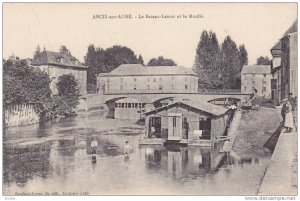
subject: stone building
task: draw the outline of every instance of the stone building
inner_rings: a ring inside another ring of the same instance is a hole
[[[198,93],[198,79],[197,75],[191,68],[187,68],[179,66],[143,66],[139,64],[124,64],[109,73],[102,73],[98,75],[97,80],[97,86],[99,93],[108,94],[140,93]]]
[[[60,51],[58,52],[53,52],[44,50],[40,52],[38,48],[31,63],[32,66],[37,67],[44,71],[49,75],[51,81],[50,88],[55,95],[57,92],[56,84],[59,76],[66,74],[72,74],[78,82],[81,96],[82,95],[86,94],[87,72],[88,67],[79,62],[79,60],[72,56],[69,50],[65,46],[61,46]]]
[[[256,95],[261,96],[265,98],[271,98],[271,81],[272,77],[271,70],[271,66],[269,65],[244,65],[241,74],[241,93],[251,93],[255,91],[256,89]]]
[[[293,25],[287,30],[282,38],[277,42],[275,46],[272,47],[271,52],[273,58],[272,61],[272,99],[277,105],[285,98],[287,98],[289,93],[293,93],[293,96],[297,96],[297,53],[298,55],[297,48],[297,21],[295,21]]]

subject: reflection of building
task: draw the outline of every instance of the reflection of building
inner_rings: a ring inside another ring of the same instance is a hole
[[[80,91],[82,95],[86,93],[87,73],[87,67],[80,63],[76,58],[72,56],[70,52],[66,47],[62,46],[59,52],[53,52],[45,50],[41,52],[38,50],[35,54],[31,65],[39,68],[44,71],[48,74],[51,81],[51,85],[50,86],[53,93],[56,94],[57,92],[56,84],[58,81],[58,77],[65,74],[72,74],[78,82]]]
[[[271,53],[273,57],[272,64],[272,73],[273,77],[272,82],[272,99],[276,104],[280,103],[282,99],[287,98],[289,93],[293,93],[293,96],[297,96],[297,54],[298,56],[297,49],[297,20],[294,23],[279,41],[271,50]]]
[[[174,141],[184,143],[198,143],[212,146],[217,136],[223,136],[226,132],[231,114],[230,110],[209,103],[203,102],[191,103],[193,102],[178,102],[154,109],[145,113],[146,139],[156,139],[158,138],[169,141]]]
[[[139,64],[124,64],[109,73],[102,73],[98,76],[97,81],[97,86],[101,93],[107,94],[130,93],[198,93],[198,78],[195,72],[191,68],[187,68],[179,66],[143,66]]]
[[[184,177],[188,175],[203,176],[208,173],[214,172],[217,168],[225,153],[220,153],[216,150],[210,148],[188,147],[168,147],[166,148],[162,146],[144,146],[145,154],[145,161],[148,169],[152,169],[156,170],[159,169],[165,171],[169,175],[178,178]]]
[[[271,98],[271,77],[272,79],[271,70],[271,66],[269,65],[254,65],[252,66],[248,65],[244,65],[241,74],[241,92],[244,93],[252,93],[254,88],[257,90],[257,94],[258,96],[262,96],[266,98]]]

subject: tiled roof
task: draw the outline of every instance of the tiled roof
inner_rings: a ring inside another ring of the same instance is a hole
[[[109,73],[101,73],[100,76],[119,75],[160,75],[164,74],[171,75],[177,74],[184,75],[196,75],[196,73],[190,68],[188,68],[180,66],[143,66],[139,64],[123,64],[118,67]]]
[[[218,116],[225,114],[228,110],[229,109],[219,106],[206,102],[199,101],[197,102],[180,102],[180,101],[158,108],[144,113],[147,115],[161,111],[166,110],[173,107],[183,105],[194,108],[194,109],[208,113],[213,115]]]
[[[87,66],[85,66],[79,62],[76,58],[69,54],[63,53],[65,54],[55,52],[47,51],[42,51],[34,56],[32,63],[32,65],[48,65],[50,64],[55,65],[66,66],[83,68],[87,68]]]
[[[244,65],[242,70],[241,74],[270,74],[271,72],[271,66],[269,65]]]

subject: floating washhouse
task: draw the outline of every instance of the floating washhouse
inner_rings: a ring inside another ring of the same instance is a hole
[[[227,134],[228,127],[233,116],[233,110],[232,110],[205,102],[199,102],[195,103],[191,102],[179,102],[181,101],[160,107],[144,113],[145,117],[145,130],[146,130],[144,138],[140,140],[140,144],[162,144],[166,142],[177,143],[192,145],[212,146]]]

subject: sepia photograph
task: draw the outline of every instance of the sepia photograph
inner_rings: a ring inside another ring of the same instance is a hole
[[[97,3],[53,2],[9,3],[2,3],[2,181],[2,196],[9,198],[47,196],[159,195],[214,196],[244,196],[246,200],[296,200],[298,193],[298,138],[297,134],[298,72],[298,3],[267,2],[255,3],[222,2],[216,3]]]

